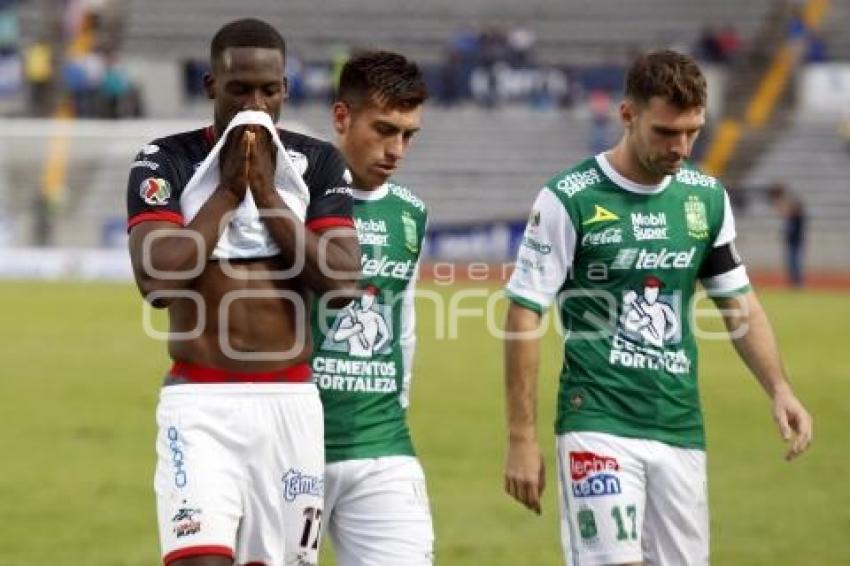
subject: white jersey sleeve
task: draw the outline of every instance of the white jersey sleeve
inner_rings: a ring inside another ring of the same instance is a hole
[[[729,255],[728,259],[718,261],[717,264],[724,267],[720,269],[715,269],[711,276],[702,278],[701,282],[709,293],[717,295],[733,293],[742,290],[748,289],[750,284],[746,270],[741,258],[735,247],[736,230],[733,212],[728,194],[724,190],[724,208],[723,221],[712,250],[711,254],[718,254]]]
[[[573,262],[577,238],[575,229],[566,209],[556,195],[548,188],[543,188],[538,194],[522,239],[513,273],[507,285],[506,294],[513,301],[529,309],[542,312],[549,307],[569,275]]]
[[[714,248],[733,242],[736,237],[736,233],[735,222],[730,200],[727,192],[724,190],[724,212],[722,225],[717,237],[713,245]]]
[[[402,299],[400,336],[399,340],[402,356],[403,374],[401,390],[399,400],[401,407],[408,408],[410,401],[410,393],[412,381],[412,369],[416,343],[415,327],[416,323],[415,304],[415,288],[419,273],[419,263],[418,260],[415,269],[409,281]]]

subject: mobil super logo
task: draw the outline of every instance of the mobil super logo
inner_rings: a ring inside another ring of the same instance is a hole
[[[599,455],[592,452],[582,451],[571,451],[569,455],[570,459],[570,474],[572,482],[572,490],[574,497],[578,498],[617,494],[621,493],[619,474],[620,467],[616,458]]]

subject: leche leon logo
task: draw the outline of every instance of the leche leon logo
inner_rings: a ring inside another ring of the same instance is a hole
[[[621,485],[617,473],[620,469],[619,464],[616,458],[603,456],[588,451],[571,451],[569,454],[573,496],[577,498],[592,497],[621,493]]]

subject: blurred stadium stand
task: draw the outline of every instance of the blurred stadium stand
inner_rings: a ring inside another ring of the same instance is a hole
[[[642,0],[639,9],[630,9],[620,0],[572,0],[568,2],[553,0],[435,0],[400,3],[396,0],[360,0],[356,2],[300,0],[287,0],[285,4],[263,0],[242,0],[237,11],[230,0],[128,0],[127,52],[159,57],[176,55],[204,57],[210,32],[238,14],[246,14],[265,19],[278,27],[306,59],[317,59],[327,56],[328,45],[333,43],[391,47],[424,62],[434,62],[441,57],[442,49],[459,26],[487,23],[510,25],[519,23],[532,26],[538,38],[537,52],[540,62],[555,64],[571,63],[590,64],[610,62],[612,57],[619,58],[623,51],[649,44],[681,42],[689,46],[706,20],[722,22],[733,19],[743,37],[753,36],[773,4],[773,0],[717,0],[700,4],[670,0]]]
[[[128,0],[112,3],[110,40],[119,43],[125,67],[142,91],[148,119],[115,121],[79,120],[60,125],[47,120],[9,119],[0,122],[0,245],[33,246],[47,218],[52,221],[46,238],[54,247],[122,246],[127,167],[140,146],[158,136],[208,123],[212,111],[208,103],[186,98],[182,65],[189,59],[205,60],[211,34],[226,21],[249,14],[277,25],[301,60],[329,64],[332,45],[389,47],[429,65],[441,65],[447,45],[462,26],[525,26],[535,34],[534,62],[590,73],[600,69],[620,73],[629,55],[640,49],[662,46],[691,50],[705,26],[733,23],[742,40],[744,57],[729,65],[705,64],[709,76],[712,126],[757,85],[771,55],[781,43],[791,2],[763,0],[692,3],[675,0],[645,0],[637,11],[616,0],[528,0],[521,3],[505,0],[438,0],[400,5],[393,0],[329,1],[289,0],[284,4],[262,0],[244,0],[238,4],[221,0]],[[780,221],[764,199],[764,187],[781,179],[803,200],[811,220],[808,264],[812,269],[850,271],[850,238],[842,227],[850,213],[850,153],[837,132],[843,111],[835,100],[824,102],[823,81],[850,77],[850,0],[832,0],[820,34],[828,48],[829,64],[798,67],[794,87],[787,90],[768,126],[748,134],[735,150],[730,175],[722,175],[738,206],[740,245],[751,266],[777,270],[781,264]],[[513,102],[491,110],[467,103],[447,109],[433,103],[426,113],[425,124],[398,178],[428,201],[434,227],[524,219],[534,194],[550,175],[588,155],[593,118],[580,90],[571,106],[539,108]],[[57,128],[67,128],[69,142],[62,187],[43,200],[46,154]],[[283,124],[329,137],[329,116],[324,100],[284,109]],[[43,33],[46,1],[18,2],[20,38],[22,46]],[[850,94],[850,82],[835,92]]]

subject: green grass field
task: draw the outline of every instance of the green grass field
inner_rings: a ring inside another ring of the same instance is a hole
[[[0,283],[0,315],[2,427],[0,431],[0,565],[17,566],[40,564],[106,566],[158,564],[158,550],[152,489],[154,410],[161,376],[168,365],[163,344],[147,338],[141,329],[141,303],[132,286],[83,283]],[[847,349],[850,294],[764,292],[762,298],[772,318],[797,390],[816,417],[816,442],[810,453],[791,465],[783,460],[784,451],[771,421],[767,400],[726,342],[705,343],[702,348],[701,377],[708,432],[713,564],[725,565],[850,565],[850,504],[847,401],[850,397],[850,354]],[[543,517],[528,514],[502,492],[504,433],[501,344],[487,333],[480,317],[460,318],[455,338],[436,339],[438,326],[451,335],[451,321],[442,324],[429,301],[419,310],[420,337],[410,423],[427,474],[437,533],[438,564],[480,566],[561,565],[553,455],[552,413],[560,349],[557,335],[546,336],[540,394],[540,431],[550,473]],[[445,296],[469,287],[429,287]],[[466,298],[460,307],[483,306],[484,298]]]

